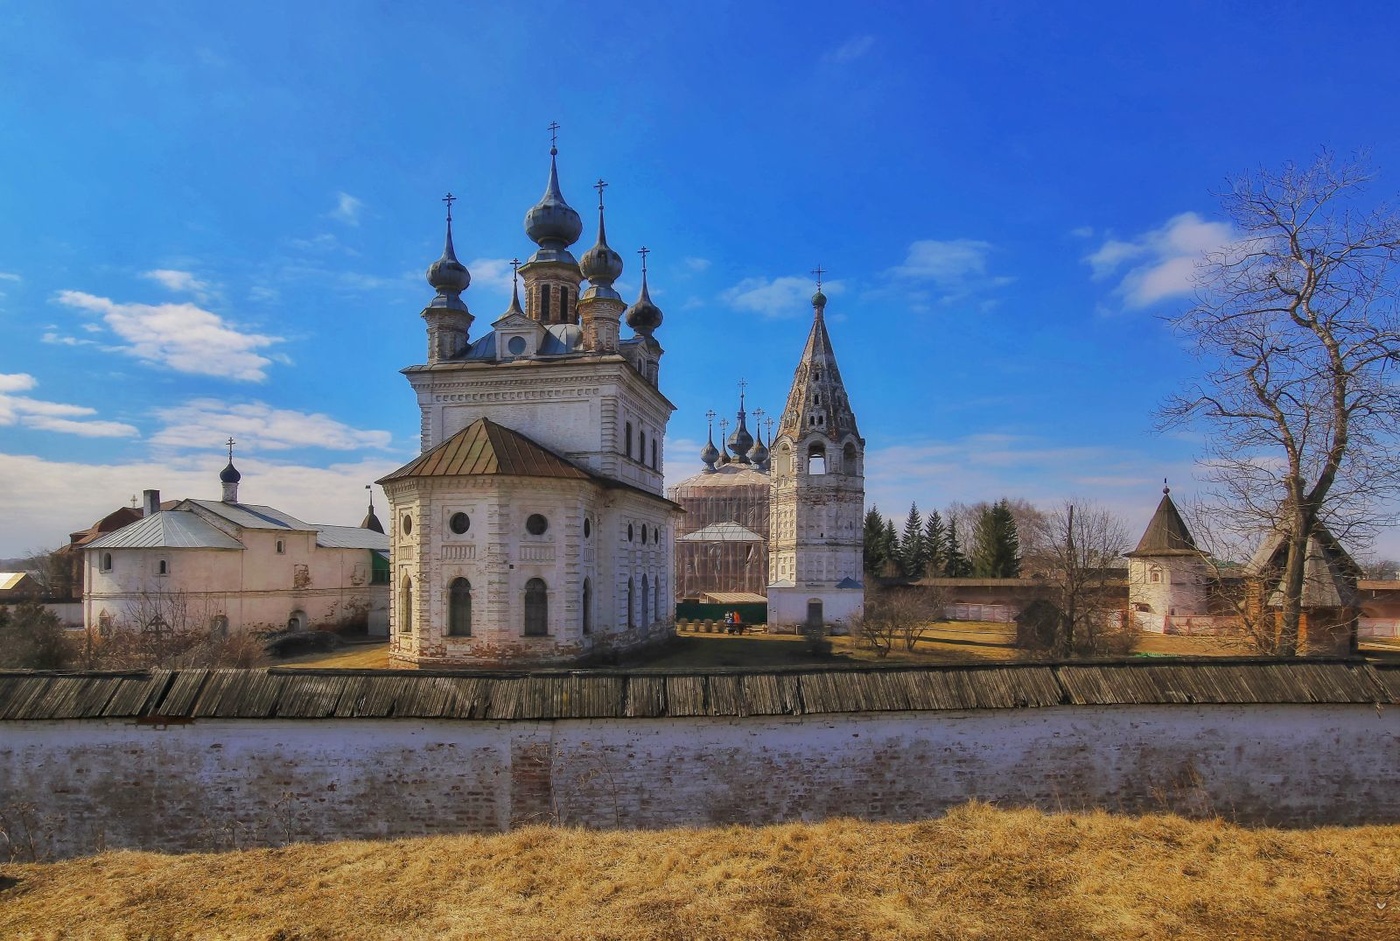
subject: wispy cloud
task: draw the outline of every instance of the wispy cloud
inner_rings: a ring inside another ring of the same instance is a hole
[[[17,426],[87,437],[126,437],[138,435],[138,431],[134,426],[119,422],[89,419],[97,412],[93,408],[62,403],[50,402],[14,394],[33,390],[39,384],[32,375],[24,373],[0,374],[0,426]]]
[[[835,49],[825,54],[824,59],[829,62],[840,64],[848,63],[860,58],[868,53],[873,47],[875,43],[875,37],[868,35],[862,35],[851,38]]]
[[[473,286],[507,293],[511,290],[513,270],[511,266],[511,260],[502,258],[477,258],[465,264],[471,275]]]
[[[342,191],[337,193],[337,206],[329,213],[330,217],[347,225],[358,226],[360,222],[360,216],[364,207],[363,201]]]
[[[204,295],[209,289],[210,285],[205,281],[198,279],[192,272],[170,269],[158,269],[145,272],[141,276],[156,282],[172,292]]]
[[[6,272],[0,271],[0,280],[12,281],[13,282],[18,282],[22,281],[22,277],[16,273]]]
[[[216,442],[231,436],[260,452],[309,447],[341,451],[369,448],[387,449],[392,439],[388,431],[356,429],[324,414],[277,408],[262,402],[228,403],[213,398],[202,398],[160,411],[158,417],[163,426],[150,440],[154,446],[173,449],[207,449],[212,441]]]
[[[687,270],[693,273],[699,273],[708,270],[711,266],[711,260],[699,257],[687,257],[683,259],[683,263]]]
[[[1162,226],[1128,240],[1109,238],[1096,250],[1085,257],[1095,281],[1117,280],[1114,292],[1128,309],[1141,309],[1168,298],[1191,293],[1194,289],[1197,263],[1208,253],[1225,248],[1233,239],[1233,231],[1227,223],[1206,221],[1194,212],[1178,214]]]
[[[811,298],[814,292],[814,284],[811,278],[787,276],[773,278],[755,277],[745,279],[720,293],[721,300],[738,310],[755,313],[768,318],[782,318],[808,315],[811,309]],[[823,292],[830,296],[838,296],[846,290],[842,281],[833,281],[823,284]]]
[[[964,238],[949,240],[926,239],[914,241],[909,245],[904,262],[883,272],[882,283],[869,291],[871,298],[896,297],[911,310],[927,310],[934,305],[947,306],[980,295],[978,307],[984,309],[995,305],[996,299],[986,296],[1011,282],[1013,278],[989,273],[990,263],[996,247],[988,241]]]
[[[48,344],[71,346],[91,346],[98,345],[96,341],[88,339],[83,339],[68,335],[61,334],[56,331],[51,330],[44,332],[41,336],[41,342]]]
[[[82,292],[65,290],[58,293],[56,301],[67,307],[99,315],[108,329],[124,342],[117,350],[148,363],[158,364],[182,373],[213,376],[242,381],[262,381],[272,360],[256,351],[280,342],[280,337],[241,332],[218,315],[190,303],[152,305],[118,302]]]

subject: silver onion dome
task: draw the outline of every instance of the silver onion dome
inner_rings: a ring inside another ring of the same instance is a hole
[[[642,274],[642,282],[639,299],[626,309],[625,316],[626,323],[637,333],[649,337],[664,319],[662,312],[652,301],[649,295],[646,270],[644,266]]]
[[[624,265],[621,256],[607,244],[603,209],[600,196],[598,235],[596,244],[584,253],[580,262],[581,274],[595,286],[611,288],[612,284],[622,274]]]
[[[715,469],[715,464],[720,458],[720,452],[713,442],[713,436],[711,431],[710,436],[700,455],[702,461],[706,466],[707,472],[713,472]]]
[[[526,213],[524,227],[527,236],[544,250],[541,254],[551,251],[568,255],[567,248],[578,240],[582,232],[582,222],[578,213],[567,204],[560,190],[557,173],[557,148],[552,147],[550,173],[545,193],[541,200]]]
[[[448,219],[443,255],[428,267],[425,280],[436,290],[437,294],[431,305],[435,307],[464,307],[459,295],[469,287],[471,280],[469,270],[456,258],[452,237],[451,219]]]
[[[234,466],[230,457],[229,462],[219,475],[220,483],[238,483],[241,479],[241,474]]]
[[[760,435],[756,440],[748,456],[752,464],[760,467],[765,466],[769,458],[769,450],[764,444]]]

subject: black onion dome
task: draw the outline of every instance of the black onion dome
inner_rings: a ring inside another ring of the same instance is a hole
[[[664,318],[661,310],[652,301],[649,296],[646,272],[643,271],[640,295],[637,301],[628,308],[625,313],[626,323],[638,334],[650,336],[656,328],[660,326]]]
[[[545,247],[547,243],[554,243],[555,247],[567,248],[578,240],[582,232],[582,222],[578,213],[564,201],[558,182],[556,160],[557,150],[552,148],[550,175],[545,193],[541,200],[527,212],[523,226],[528,237],[538,245]]]
[[[769,459],[769,451],[760,437],[755,442],[749,454],[749,458],[752,463],[756,465],[762,465]]]
[[[715,464],[721,456],[719,451],[713,443],[712,433],[700,455],[702,462],[706,465],[708,470],[713,470]]]
[[[226,484],[237,483],[241,480],[241,474],[234,466],[231,459],[226,467],[220,472],[219,478],[221,482]]]

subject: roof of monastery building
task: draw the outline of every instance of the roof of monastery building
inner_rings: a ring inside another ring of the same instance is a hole
[[[507,477],[554,477],[569,480],[593,480],[596,476],[514,430],[485,418],[479,418],[438,446],[421,454],[381,480],[401,480],[407,477],[456,477],[468,474],[497,475]]]
[[[676,538],[681,542],[738,542],[742,543],[763,542],[765,538],[735,522],[727,521],[714,523],[694,532]]]
[[[1201,554],[1185,522],[1171,499],[1169,488],[1163,487],[1163,496],[1136,549],[1126,555],[1130,557],[1165,556],[1197,556]]]
[[[1326,527],[1319,526],[1317,532],[1309,538],[1304,566],[1302,605],[1304,609],[1354,607],[1359,604],[1357,584],[1360,568]],[[1286,561],[1288,549],[1287,533],[1274,532],[1261,546],[1247,566],[1251,574],[1260,574],[1272,569],[1281,571]],[[1279,607],[1282,602],[1281,578],[1280,585],[1269,596],[1269,606]]]
[[[191,511],[161,510],[89,544],[88,549],[103,549],[191,548],[240,550],[245,548],[242,543]]]

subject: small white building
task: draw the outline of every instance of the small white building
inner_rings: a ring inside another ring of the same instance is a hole
[[[361,527],[309,524],[272,507],[237,502],[238,474],[231,461],[222,474],[223,501],[188,499],[161,506],[158,490],[145,491],[143,518],[91,542],[84,551],[83,626],[103,634],[114,629],[239,631],[365,625],[372,634],[387,632],[389,543],[372,511]]]

